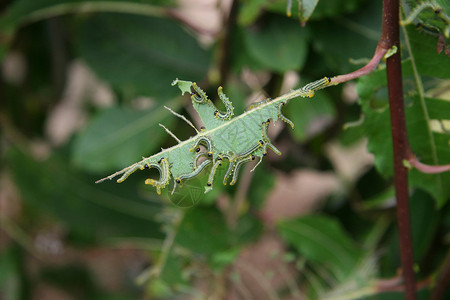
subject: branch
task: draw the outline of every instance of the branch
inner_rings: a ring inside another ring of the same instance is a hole
[[[399,50],[387,59],[386,63],[391,124],[393,146],[394,172],[394,177],[397,205],[397,222],[399,233],[401,260],[405,285],[405,295],[407,300],[412,300],[416,299],[416,287],[415,276],[413,268],[413,254],[409,207],[408,178],[408,170],[403,164],[404,159],[412,156],[407,134],[405,118],[401,66],[401,56]],[[399,28],[399,0],[383,0],[383,12],[382,35],[379,43],[383,48],[400,47]]]

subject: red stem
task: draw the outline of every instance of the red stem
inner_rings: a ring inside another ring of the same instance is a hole
[[[354,79],[370,73],[371,72],[376,68],[386,52],[387,52],[388,48],[382,47],[384,46],[379,43],[371,60],[363,67],[353,72],[347,74],[341,75],[336,76],[331,79],[331,82],[335,85]]]
[[[403,161],[411,156],[411,152],[408,140],[406,127],[404,107],[400,51],[399,51],[388,58],[386,63],[389,99],[394,162],[394,179],[396,191],[397,207],[397,222],[399,233],[401,260],[405,285],[405,295],[407,300],[412,300],[416,299],[416,289],[415,276],[413,268],[413,253],[411,233],[409,205],[408,180],[408,169],[403,165]],[[399,0],[383,0],[383,16],[382,35],[380,43],[390,48],[395,45],[400,50],[399,25]]]
[[[432,174],[441,173],[445,172],[450,171],[450,164],[448,165],[431,165],[425,164],[419,161],[416,156],[414,156],[410,158],[409,157],[408,161],[411,165],[420,171],[427,174]]]

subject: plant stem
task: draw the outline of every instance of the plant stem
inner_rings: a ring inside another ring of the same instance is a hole
[[[404,106],[401,65],[401,58],[400,51],[387,58],[386,64],[391,124],[393,146],[394,172],[394,179],[396,192],[397,206],[397,221],[399,236],[402,268],[405,282],[405,295],[407,300],[412,300],[416,299],[416,291],[415,276],[413,268],[413,253],[411,233],[409,206],[408,179],[408,169],[403,165],[403,161],[411,156],[411,152],[407,135]],[[389,48],[395,46],[400,50],[399,26],[399,0],[383,0],[383,18],[382,33],[380,44],[384,44]]]
[[[220,85],[223,86],[227,80],[230,72],[231,60],[231,50],[233,38],[233,32],[236,25],[238,13],[239,4],[237,0],[233,0],[229,14],[229,15],[223,18],[224,29],[222,33],[223,35],[221,46],[219,50],[219,65],[220,81]]]
[[[371,60],[363,67],[353,72],[346,74],[336,76],[332,78],[331,82],[335,85],[352,80],[353,79],[358,78],[364,75],[366,75],[373,71],[378,65],[381,60],[388,49],[379,43]]]
[[[418,170],[423,173],[430,174],[435,174],[450,171],[450,164],[446,165],[430,165],[423,163],[418,160],[416,156],[411,156],[407,161],[410,165],[414,167]]]

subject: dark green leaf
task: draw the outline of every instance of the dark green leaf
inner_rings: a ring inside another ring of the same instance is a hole
[[[18,0],[12,2],[0,23],[0,29],[8,28],[13,29],[27,23],[70,13],[87,12],[103,11],[145,14],[159,14],[156,5],[166,4],[170,4],[174,1],[168,0],[113,0],[106,2],[102,0]]]
[[[135,237],[162,238],[159,229],[159,224],[154,221],[154,217],[160,210],[158,205],[148,203],[148,199],[142,199],[136,192],[136,187],[128,184],[128,189],[123,190],[127,185],[95,185],[95,179],[89,176],[78,174],[69,168],[65,160],[54,158],[43,161],[37,161],[17,150],[11,150],[8,156],[9,166],[13,173],[15,181],[27,206],[49,214],[67,226],[69,230],[86,238],[92,238],[101,240],[116,237]]]
[[[294,220],[283,221],[278,224],[278,229],[285,241],[292,246],[304,257],[313,264],[318,264],[327,269],[340,280],[344,279],[352,270],[356,265],[363,254],[363,252],[348,235],[337,221],[329,217],[323,216],[315,215],[302,217]]]
[[[450,15],[450,2],[446,0],[418,1],[420,0],[406,0],[403,5],[403,9],[405,13],[405,19],[416,26],[421,31],[425,34],[429,34],[435,36],[439,33],[448,36],[450,28],[448,22]]]
[[[162,123],[168,125],[169,120],[172,121],[174,116],[162,106],[158,106],[148,110],[141,111],[118,107],[114,107],[106,110],[96,117],[82,133],[76,139],[73,149],[73,159],[74,163],[86,170],[97,171],[103,171],[107,169],[121,168],[147,154],[161,147],[162,140],[168,136],[164,129],[157,124]]]
[[[348,13],[353,12],[359,8],[367,0],[320,0],[315,7],[316,0],[301,0],[304,7],[303,14],[299,15],[304,19],[308,19],[311,12],[312,12],[311,19],[314,20],[341,15]],[[287,0],[267,0],[266,9],[280,13],[284,15],[286,14],[287,6]],[[297,18],[298,4],[298,0],[292,0],[292,17]]]
[[[243,26],[247,26],[254,22],[257,17],[260,13],[265,5],[268,1],[269,0],[251,0],[247,1],[243,1],[241,5],[241,8],[239,12],[238,23]]]
[[[438,41],[437,37],[428,35],[420,32],[412,26],[407,26],[407,35],[410,43],[413,56],[412,58],[416,65],[418,72],[422,75],[424,75],[450,79],[450,58],[444,54],[444,50],[442,53],[438,54],[436,50],[437,41]]]
[[[225,251],[229,249],[229,244],[230,234],[227,228],[225,220],[219,211],[211,207],[195,207],[187,211],[181,224],[176,238],[176,242],[178,245],[188,249],[194,253],[210,256],[215,253]]]
[[[16,300],[23,299],[24,288],[21,277],[21,268],[20,264],[21,258],[21,251],[14,247],[2,247],[0,250],[0,298],[7,300]],[[2,223],[2,228],[4,225]]]
[[[381,13],[381,2],[377,1],[369,1],[359,12],[349,16],[342,16],[330,20],[319,22],[311,22],[310,25],[313,37],[312,42],[314,47],[320,54],[320,58],[323,59],[327,66],[336,72],[344,73],[353,71],[363,66],[368,61],[363,61],[357,64],[350,63],[350,59],[357,60],[366,58],[370,59],[374,52],[380,35]],[[320,0],[318,10],[323,0]]]
[[[113,86],[129,95],[139,95],[152,96],[166,99],[177,94],[177,89],[167,89],[175,78],[187,78],[192,81],[199,81],[205,76],[209,66],[209,54],[199,46],[196,40],[191,36],[178,24],[170,20],[148,17],[113,14],[92,16],[82,27],[80,39],[76,42],[82,58],[92,67],[99,77],[106,80]]]
[[[422,102],[420,95],[416,95],[407,100],[406,115],[407,127],[411,148],[422,162],[433,165],[450,164],[450,158],[449,143],[450,137],[448,133],[441,132],[437,129],[432,129],[430,122],[432,119],[445,120],[450,120],[449,102],[441,99],[424,98]],[[358,81],[358,92],[362,99],[362,108],[365,115],[364,128],[369,141],[368,145],[369,151],[375,154],[375,164],[382,174],[387,177],[392,176],[393,172],[392,159],[392,143],[389,111],[385,85],[386,79],[385,70],[379,70]],[[410,174],[411,185],[422,188],[434,196],[439,206],[443,205],[448,200],[450,193],[450,186],[446,183],[450,182],[450,176],[449,172],[438,174],[425,174],[413,169]],[[403,75],[412,74],[411,63],[403,63]]]
[[[302,68],[306,58],[309,35],[307,29],[300,27],[297,22],[284,18],[279,17],[272,18],[259,29],[254,31],[248,28],[245,37],[245,45],[250,55],[260,63],[262,67],[282,73],[289,70],[298,70]]]

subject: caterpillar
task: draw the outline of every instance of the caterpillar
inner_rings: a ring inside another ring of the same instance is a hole
[[[283,120],[285,122],[290,125],[293,130],[294,126],[294,123],[282,114],[281,108],[287,103],[285,102],[280,102],[277,106],[278,111],[278,115],[279,119]]]
[[[270,124],[270,120],[268,120],[262,124],[263,141],[266,141],[264,142],[263,151],[263,155],[266,155],[267,153],[267,147],[271,148],[277,155],[282,155],[282,153],[271,143],[267,133],[269,124]],[[286,118],[286,120],[287,120],[292,123],[291,121]]]
[[[222,101],[226,108],[226,112],[224,113],[220,112],[222,111],[216,110],[214,113],[215,117],[216,117],[222,120],[227,120],[231,118],[234,114],[234,108],[230,100],[226,96],[223,92],[223,91],[222,87],[219,87],[218,90],[218,94],[221,101]]]
[[[255,155],[250,155],[238,160],[235,165],[233,172],[232,180],[230,183],[230,185],[234,185],[237,181],[240,166],[245,163],[253,160],[256,158]]]
[[[200,149],[199,145],[202,144],[205,146],[206,146],[207,151],[210,152],[213,148],[212,142],[210,138],[207,136],[200,136],[197,140],[194,145],[195,146],[188,150],[192,152],[194,151],[199,152],[200,150]]]
[[[217,169],[222,163],[223,158],[222,155],[219,155],[214,163],[212,167],[208,178],[207,185],[211,190],[212,188],[213,182],[215,174],[217,170]]]
[[[187,180],[196,176],[206,167],[212,162],[210,160],[206,160],[202,162],[193,172],[181,175],[179,177],[175,178],[175,183],[181,185],[184,180]]]
[[[155,180],[150,178],[145,180],[145,184],[151,185],[156,187],[157,191],[157,194],[161,195],[161,189],[163,189],[169,182],[170,176],[169,163],[167,159],[166,158],[162,158],[159,162],[158,164],[145,164],[143,168],[145,169],[149,169],[151,167],[157,168],[159,170],[160,174],[160,178],[159,180]]]
[[[234,114],[234,108],[231,101],[228,98],[223,92],[223,88],[218,86],[218,94],[219,98],[222,102],[226,108],[226,112],[221,112],[207,96],[205,92],[195,83],[193,83],[192,86],[195,92],[191,94],[191,98],[194,103],[201,104],[207,104],[213,109],[213,113],[216,118],[220,120],[228,120],[232,118]]]
[[[271,98],[267,98],[263,100],[258,102],[253,103],[247,108],[250,110],[254,109],[258,107],[271,101]]]
[[[313,97],[316,91],[325,87],[329,85],[330,84],[332,79],[329,77],[325,77],[321,79],[310,83],[301,88],[301,91],[305,92],[309,98]]]

